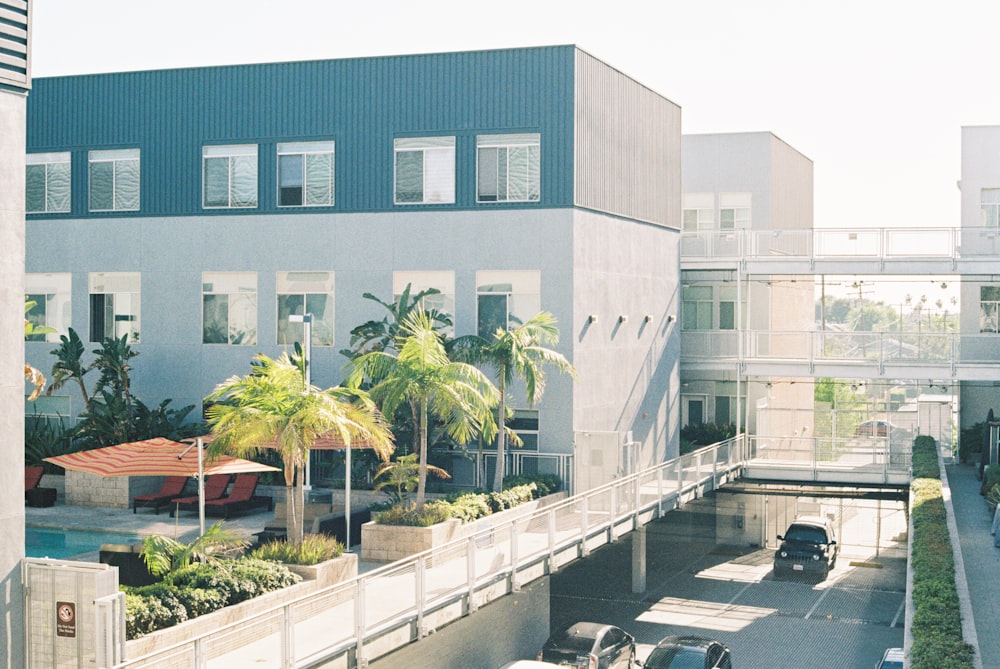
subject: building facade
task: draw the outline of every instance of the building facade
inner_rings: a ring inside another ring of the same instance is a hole
[[[985,256],[1000,257],[1000,159],[1000,126],[968,126],[961,129],[961,177],[960,182],[961,249]],[[997,344],[1000,340],[1000,282],[996,273],[988,273],[963,275],[960,296],[961,353],[963,358],[993,360],[997,357]],[[989,411],[1000,412],[1000,376],[989,379],[966,380],[961,383],[960,400],[962,428],[985,421]]]
[[[709,423],[741,425],[753,433],[758,431],[758,415],[763,416],[765,434],[800,434],[812,432],[812,384],[796,383],[781,374],[753,379],[741,373],[741,363],[751,347],[782,348],[779,334],[765,338],[748,338],[748,332],[804,332],[813,329],[814,287],[813,276],[748,273],[739,261],[746,256],[748,240],[768,239],[766,232],[782,235],[787,231],[811,231],[813,227],[813,161],[770,132],[683,135],[682,181],[683,185],[682,306],[681,425]],[[781,236],[770,237],[777,250]]]
[[[455,335],[490,332],[498,325],[513,325],[543,309],[556,315],[562,336],[558,348],[576,367],[579,379],[550,373],[542,403],[530,408],[517,388],[513,402],[526,446],[512,456],[511,469],[553,471],[588,488],[621,473],[622,466],[657,462],[678,452],[679,332],[675,325],[678,304],[681,140],[680,107],[574,46],[184,69],[38,79],[28,107],[26,292],[41,305],[31,317],[65,334],[72,327],[92,350],[101,338],[127,336],[135,351],[134,391],[147,405],[170,397],[173,407],[195,405],[223,379],[248,372],[252,354],[276,355],[303,338],[302,325],[288,319],[292,314],[312,313],[312,380],[320,386],[341,381],[352,327],[386,314],[365,292],[388,302],[406,287],[439,289],[432,306],[453,314]],[[27,345],[28,359],[47,370],[58,334]],[[45,412],[76,416],[81,400],[70,393],[49,400]],[[455,474],[475,477],[467,460],[455,458]]]
[[[24,172],[26,101],[31,86],[30,65],[30,7],[25,0],[0,0],[0,46],[5,54],[0,60],[0,183],[5,184],[0,190],[0,308],[7,316],[0,320],[0,431],[4,436],[0,448],[4,462],[24,464],[24,416],[22,410],[24,394],[24,332],[22,320],[14,316],[23,312],[25,221],[23,190]],[[15,465],[4,467],[0,479],[0,531],[5,540],[0,548],[0,581],[4,595],[0,600],[0,667],[13,668],[25,666],[24,629],[24,607],[21,560],[24,556],[24,497],[17,494],[23,469]]]

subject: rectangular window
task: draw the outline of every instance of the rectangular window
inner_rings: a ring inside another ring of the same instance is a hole
[[[282,143],[277,146],[278,162],[278,206],[332,206],[334,202],[334,142],[330,141],[316,142]]]
[[[97,150],[89,152],[89,210],[93,212],[108,211],[139,211],[140,195],[140,149],[123,149],[121,150]]]
[[[289,346],[304,340],[304,323],[290,322],[289,315],[312,314],[311,339],[312,346],[334,346],[334,273],[325,271],[292,271],[290,272],[278,272],[276,280],[277,306],[277,345],[282,346]]]
[[[203,146],[203,208],[255,208],[258,203],[258,145],[236,145],[232,146]]]
[[[718,424],[735,424],[737,417],[737,411],[739,407],[736,395],[736,383],[727,381],[719,381],[715,383],[715,409],[714,422]],[[740,396],[744,403],[746,399],[745,395]]]
[[[751,202],[751,193],[720,193],[720,230],[741,230],[750,228]]]
[[[701,230],[710,230],[714,228],[714,193],[684,193],[683,198],[683,232],[695,232]]]
[[[507,426],[519,436],[522,441],[522,446],[517,448],[518,452],[523,450],[537,452],[539,441],[539,413],[537,409],[518,409],[514,408],[512,417],[507,419]],[[496,440],[492,440],[483,443],[484,450],[496,450]]]
[[[981,189],[981,220],[983,227],[990,228],[995,230],[1000,228],[1000,188]]]
[[[494,333],[500,328],[511,329],[515,328],[536,314],[541,310],[540,299],[540,272],[533,270],[520,270],[516,271],[480,271],[476,272],[477,292],[477,334],[491,341]]]
[[[712,330],[712,319],[713,291],[711,286],[682,286],[682,329],[687,330]]]
[[[732,330],[736,329],[736,312],[737,290],[736,286],[719,286],[719,329],[724,330]]]
[[[255,272],[204,272],[202,276],[203,280],[203,344],[257,345],[257,280]]]
[[[455,202],[455,137],[395,138],[395,204],[442,204]]]
[[[980,291],[981,295],[980,300],[980,332],[989,333],[996,333],[1000,332],[1000,286],[981,286]]]
[[[477,202],[536,202],[540,200],[540,133],[525,133],[523,134],[485,135],[477,136]]]
[[[25,277],[25,298],[36,304],[25,316],[34,326],[55,328],[55,333],[33,335],[28,338],[29,341],[37,341],[60,342],[60,335],[67,335],[71,322],[71,273],[27,273]]]
[[[454,324],[455,300],[455,282],[454,271],[395,271],[393,275],[393,289],[394,301],[398,301],[406,288],[410,287],[409,293],[411,298],[423,291],[430,289],[437,289],[438,293],[427,295],[422,298],[422,308],[427,312],[445,315]],[[440,331],[447,336],[454,336],[454,325],[450,327],[443,327]]]
[[[26,213],[64,213],[70,211],[71,195],[71,165],[69,152],[29,154],[26,157]]]
[[[119,339],[127,334],[129,343],[138,343],[140,339],[140,293],[141,275],[136,272],[123,272],[121,273],[90,273],[88,278],[90,305],[90,342],[100,342],[107,338]]]

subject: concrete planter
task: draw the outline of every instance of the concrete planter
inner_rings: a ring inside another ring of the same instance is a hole
[[[126,642],[125,658],[133,659],[168,648],[175,645],[185,643],[212,630],[231,625],[259,613],[304,596],[318,589],[314,582],[301,582],[295,585],[260,596],[181,623]],[[220,642],[224,647],[219,650],[236,648],[256,640],[261,631],[250,626],[247,630],[248,637],[244,638],[239,631],[227,636]],[[189,666],[185,664],[176,666]]]
[[[464,525],[456,518],[428,527],[381,525],[373,521],[362,525],[361,546],[361,560],[377,562],[393,562],[448,543],[454,540],[474,536],[483,541],[491,541],[493,528],[506,522],[513,518],[558,502],[566,498],[565,491],[527,502],[514,508],[489,515]]]
[[[314,565],[304,565],[286,564],[285,566],[292,572],[299,575],[305,581],[312,581],[320,589],[354,578],[358,575],[358,555],[351,553],[346,553],[337,558]]]
[[[447,543],[463,536],[461,522],[456,519],[450,519],[442,523],[426,527],[387,525],[381,525],[372,521],[362,525],[361,546],[361,558],[366,561],[383,562],[393,562]]]

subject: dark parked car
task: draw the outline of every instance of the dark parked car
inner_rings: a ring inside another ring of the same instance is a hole
[[[538,660],[576,669],[631,669],[635,661],[635,639],[629,634],[616,626],[591,622],[580,622],[551,634],[538,654]]]
[[[807,573],[825,578],[836,562],[838,551],[836,536],[831,522],[826,518],[815,516],[799,516],[790,524],[785,534],[776,536],[781,543],[774,556],[774,576],[781,577],[793,573]]]
[[[732,669],[731,651],[720,642],[696,636],[668,636],[661,640],[641,665],[647,669]]]

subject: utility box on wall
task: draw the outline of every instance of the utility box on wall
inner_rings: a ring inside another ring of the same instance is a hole
[[[124,594],[119,592],[117,568],[105,564],[29,558],[22,562],[25,597],[26,669],[48,669],[109,668],[122,661],[125,637],[124,612]]]

